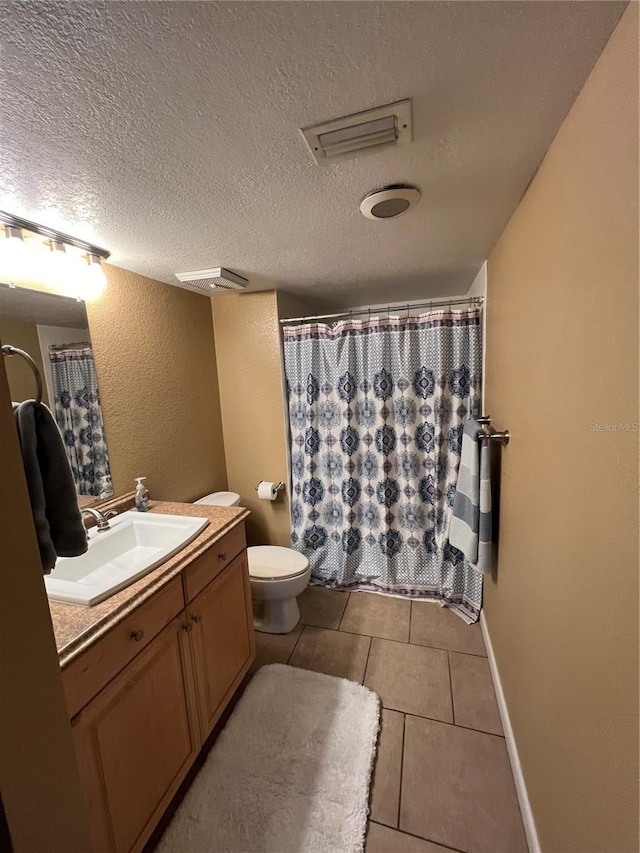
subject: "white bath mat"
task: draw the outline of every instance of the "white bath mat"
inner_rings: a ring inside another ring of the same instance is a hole
[[[363,850],[368,808],[368,795],[379,725],[379,697],[355,682],[279,664],[265,666],[254,676],[159,843],[156,853],[356,853]]]

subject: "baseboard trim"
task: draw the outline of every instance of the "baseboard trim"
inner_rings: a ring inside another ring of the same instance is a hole
[[[513,774],[527,841],[530,853],[541,853],[536,827],[529,799],[507,706],[487,624],[485,618],[484,611],[481,611],[480,622],[485,644],[500,715]]]

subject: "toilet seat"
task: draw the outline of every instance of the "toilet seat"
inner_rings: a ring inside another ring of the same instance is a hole
[[[259,580],[282,580],[294,578],[303,575],[308,569],[309,563],[306,557],[300,553],[288,548],[280,546],[251,546],[247,550],[250,577]]]

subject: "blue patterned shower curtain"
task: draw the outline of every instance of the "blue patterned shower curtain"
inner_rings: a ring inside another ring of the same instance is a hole
[[[435,311],[417,316],[294,326],[283,330],[292,450],[292,546],[309,558],[314,582],[337,588],[357,588],[433,599],[452,608],[469,623],[478,619],[482,600],[482,578],[448,541],[448,528],[452,510],[465,420],[480,415],[482,344],[480,309],[460,311]]]
[[[83,346],[51,347],[49,355],[52,370],[55,399],[55,417],[63,437],[66,451],[79,495],[99,496],[103,490],[111,488],[111,476],[92,348],[88,344]]]

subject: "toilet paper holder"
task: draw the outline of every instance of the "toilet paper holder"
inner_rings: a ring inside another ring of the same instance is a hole
[[[286,487],[284,482],[280,481],[275,486],[276,493],[279,493],[285,489]],[[259,488],[260,483],[256,485],[255,490],[257,491]],[[265,481],[261,481],[259,482],[264,482]]]

